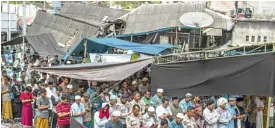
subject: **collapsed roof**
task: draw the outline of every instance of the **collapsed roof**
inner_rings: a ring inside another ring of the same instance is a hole
[[[50,14],[43,11],[38,11],[37,15],[32,26],[28,30],[27,34],[31,34],[52,33],[56,41],[61,45],[63,45],[68,49],[82,38],[85,37],[95,37],[99,36],[105,33],[100,33],[101,29],[108,23],[103,22],[106,20],[110,20],[115,19],[127,13],[126,11],[91,5],[83,4],[74,4],[66,3],[62,8],[60,14]]]
[[[209,27],[212,28],[217,28],[227,30],[231,30],[234,24],[232,19],[229,17],[211,10],[207,9],[205,3],[176,3],[172,4],[145,4],[137,8],[133,11],[126,14],[119,18],[119,19],[124,21],[126,22],[126,26],[123,33],[121,34],[133,34],[144,33],[158,30],[162,29],[169,28],[184,26],[179,20],[182,15],[189,12],[204,12],[209,15],[213,17],[214,21]]]

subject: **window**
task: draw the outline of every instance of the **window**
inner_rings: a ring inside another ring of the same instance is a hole
[[[255,36],[253,36],[252,35],[251,42],[255,42]]]
[[[246,41],[249,41],[249,37],[250,36],[246,35]]]
[[[256,42],[261,42],[261,36],[258,36],[258,41]]]
[[[267,36],[264,36],[264,42],[267,42]]]

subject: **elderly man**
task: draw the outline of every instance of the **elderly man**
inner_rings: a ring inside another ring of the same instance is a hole
[[[126,127],[126,119],[127,117],[130,113],[130,108],[128,108],[128,95],[124,94],[123,94],[120,99],[120,101],[116,104],[118,105],[118,109],[121,113],[120,112],[120,117],[121,119],[120,120],[123,126]]]
[[[110,98],[110,100],[109,107],[110,105],[109,111],[111,115],[113,111],[118,110],[119,106],[118,107],[117,100],[119,98],[114,95],[113,94]]]
[[[145,112],[145,105],[141,100],[140,101],[141,97],[139,92],[135,92],[134,94],[134,98],[130,103],[129,101],[130,106],[129,107],[131,108],[135,105],[139,105],[140,109],[141,109],[141,113],[144,114]]]
[[[187,112],[187,108],[192,106],[191,99],[192,101],[192,94],[188,93],[184,96],[186,97],[180,101],[179,105],[184,113]]]
[[[159,121],[163,119],[167,119],[169,123],[170,119],[172,119],[172,114],[171,110],[169,106],[169,100],[167,98],[163,98],[162,100],[162,104],[157,107],[156,110],[156,114],[159,120]]]
[[[184,128],[198,128],[195,121],[194,116],[194,111],[193,107],[189,107],[188,109],[187,107],[187,112],[184,116],[183,122],[184,126]]]
[[[83,124],[83,117],[85,113],[85,108],[83,104],[81,102],[81,97],[77,95],[76,97],[75,95],[75,102],[76,103],[72,104],[71,109],[71,114],[72,118],[73,118],[79,122],[81,124]]]
[[[194,108],[194,117],[196,124],[198,128],[203,128],[204,124],[203,114],[202,110],[202,106],[200,105],[195,105]]]
[[[119,112],[121,111],[115,110],[112,114],[112,120],[110,120],[105,124],[105,128],[123,128],[123,126],[120,120],[121,113]]]
[[[126,118],[126,128],[139,128],[143,126],[141,117],[140,112],[140,107],[136,104],[135,104],[132,109],[132,113]]]
[[[170,107],[172,114],[172,118],[175,119],[177,114],[180,113],[182,113],[183,112],[181,108],[179,106],[179,101],[178,97],[172,97],[172,105],[171,103]]]
[[[218,128],[227,128],[227,126],[230,121],[232,117],[232,116],[229,111],[225,108],[228,102],[227,99],[226,99],[222,97],[220,98],[219,98],[217,102],[218,108],[216,110],[220,115],[220,117],[218,123]]]
[[[217,127],[217,123],[218,121],[220,116],[215,109],[215,104],[214,100],[210,99],[211,100],[208,100],[206,104],[208,106],[204,109],[203,114],[203,116],[205,120],[205,128],[219,128]]]
[[[157,107],[162,103],[163,95],[164,90],[162,89],[157,89],[157,94],[155,94],[152,98],[152,103],[155,108]]]
[[[157,127],[159,123],[159,122],[156,116],[155,115],[155,111],[154,107],[150,106],[148,109],[147,113],[143,115],[143,121],[146,126],[146,127],[151,128],[152,126]]]
[[[178,113],[176,117],[176,119],[174,119],[170,124],[169,122],[169,127],[167,128],[184,128],[184,126],[182,122],[184,118],[184,115],[182,113]]]

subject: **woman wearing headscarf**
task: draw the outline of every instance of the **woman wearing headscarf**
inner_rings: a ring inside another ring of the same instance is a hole
[[[228,103],[227,99],[226,99],[222,97],[220,98],[219,98],[217,102],[218,108],[216,110],[220,115],[220,117],[218,121],[218,128],[227,128],[228,124],[231,120],[232,119],[232,115],[230,113],[226,108],[227,103]]]
[[[102,106],[102,108],[98,111],[95,113],[94,118],[94,128],[105,128],[105,123],[107,123],[110,116],[109,107],[110,106],[106,103],[103,103]]]
[[[20,99],[22,102],[23,103],[22,110],[21,124],[22,124],[24,128],[32,127],[32,123],[33,113],[32,106],[31,102],[33,101],[33,97],[31,91],[32,93],[32,88],[29,86],[28,85],[25,89],[25,91],[20,94]]]

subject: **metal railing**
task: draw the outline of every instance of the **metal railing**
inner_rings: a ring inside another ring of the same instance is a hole
[[[250,54],[264,53],[271,52],[275,51],[275,43],[266,43],[268,44],[253,45],[249,46],[233,47],[225,49],[207,50],[197,51],[193,52],[177,53],[166,55],[162,56],[154,57],[154,63],[157,64],[161,64],[177,62],[191,61],[204,60],[210,59],[221,58],[237,56],[245,55]]]

